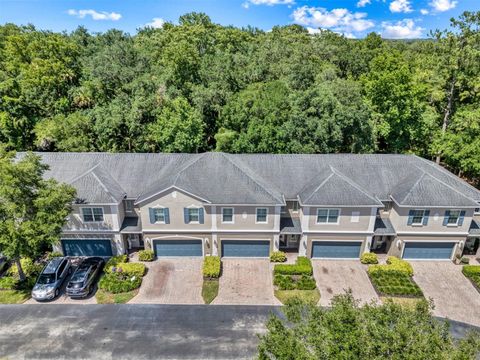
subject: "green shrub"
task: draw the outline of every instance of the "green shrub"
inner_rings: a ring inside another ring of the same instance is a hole
[[[63,257],[63,253],[54,251],[52,252],[47,253],[46,259],[49,261],[53,259],[54,258],[59,257]]]
[[[130,276],[143,277],[146,271],[146,267],[144,264],[140,263],[119,263],[115,266],[111,266],[107,268],[105,268],[105,272],[108,273],[122,273],[126,275],[124,276]]]
[[[467,257],[464,256],[460,258],[460,262],[461,264],[468,265],[470,261],[471,260]]]
[[[421,290],[409,275],[403,271],[395,270],[397,269],[388,268],[383,270],[369,273],[370,277],[374,286],[378,292],[384,295],[397,296],[422,296],[423,294]]]
[[[410,263],[404,260],[394,257],[390,256],[387,260],[387,265],[370,265],[368,269],[368,273],[370,274],[374,273],[378,271],[387,271],[394,270],[402,272],[409,276],[413,276],[413,269]]]
[[[107,291],[114,294],[126,292],[131,291],[140,287],[143,278],[136,276],[128,276],[123,273],[108,273],[103,276],[99,282],[100,289]]]
[[[313,277],[311,276],[302,275],[302,277],[298,280],[296,284],[296,288],[299,290],[314,290],[316,287],[316,283]]]
[[[275,265],[274,270],[274,274],[293,275],[313,275],[313,270],[310,259],[303,257],[298,257],[295,264],[279,264]]]
[[[285,262],[287,258],[285,253],[281,251],[274,251],[276,252],[272,252],[270,256],[270,261],[273,262]]]
[[[108,269],[112,267],[113,266],[115,266],[120,263],[125,263],[128,261],[128,257],[125,253],[124,255],[119,255],[111,257],[107,262],[105,266],[106,269]]]
[[[360,259],[361,263],[364,264],[378,264],[378,258],[377,254],[373,253],[363,253]]]
[[[5,276],[0,278],[0,289],[5,290],[13,290],[17,288],[19,280],[16,278],[12,276]]]
[[[150,250],[141,250],[140,252],[139,250],[138,257],[140,261],[142,261],[149,262],[154,260],[155,254],[154,256],[154,251]]]
[[[26,277],[29,278],[31,277],[36,278],[38,274],[42,271],[43,266],[41,264],[35,263],[32,259],[28,258],[22,258],[20,261],[22,268],[23,271]],[[7,272],[7,275],[12,276],[16,278],[19,278],[18,270],[16,265],[14,261],[11,266]]]
[[[463,274],[467,276],[480,276],[480,265],[464,265],[462,269]]]
[[[276,274],[274,277],[274,285],[275,285],[281,290],[293,290],[297,287],[294,281],[291,276],[285,275]]]
[[[219,278],[221,271],[221,261],[219,256],[208,256],[204,258],[203,269],[203,274],[204,278]]]

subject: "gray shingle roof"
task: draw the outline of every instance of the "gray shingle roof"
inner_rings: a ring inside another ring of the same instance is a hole
[[[374,234],[377,235],[396,235],[396,232],[390,220],[386,218],[381,218],[377,217],[375,221],[374,230]]]
[[[476,235],[480,236],[480,222],[474,219],[473,219],[469,230],[469,234],[470,236],[474,236]]]
[[[296,218],[288,217],[282,217],[280,221],[280,233],[283,234],[301,234],[302,232],[301,224],[300,219]]]
[[[91,202],[104,202],[107,198],[119,199],[124,194],[131,199],[143,199],[171,186],[176,186],[216,204],[281,204],[285,199],[295,199],[300,195],[312,195],[311,200],[341,204],[365,201],[373,206],[378,206],[378,200],[388,201],[392,195],[405,205],[426,206],[442,205],[471,207],[480,201],[480,192],[448,171],[430,161],[411,155],[363,154],[226,154],[222,153],[184,154],[102,153],[38,153],[51,168],[45,175],[67,183],[75,183],[79,197]],[[327,177],[331,177],[316,194],[312,193]]]
[[[125,217],[121,226],[120,231],[122,233],[138,233],[142,231],[140,218],[138,217]]]

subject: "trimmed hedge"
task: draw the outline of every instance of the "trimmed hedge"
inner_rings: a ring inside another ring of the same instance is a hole
[[[404,272],[393,269],[386,269],[388,270],[375,271],[369,274],[373,284],[380,294],[394,296],[411,296],[420,297],[424,295],[421,290],[411,277]]]
[[[120,263],[125,263],[128,261],[128,257],[125,253],[124,255],[119,255],[111,257],[107,262],[105,266],[106,269],[108,269],[113,266],[115,266]]]
[[[474,283],[479,290],[480,292],[480,265],[464,265],[462,269],[462,273]]]
[[[287,258],[285,253],[281,251],[274,251],[276,252],[272,252],[270,256],[270,261],[273,262],[284,262],[288,259]]]
[[[360,259],[361,263],[364,264],[378,264],[378,258],[377,254],[373,253],[363,253]]]
[[[138,255],[139,261],[149,262],[154,260],[155,254],[154,256],[154,251],[150,250],[142,250],[138,252]]]
[[[218,278],[220,277],[221,269],[221,261],[219,256],[206,256],[204,259],[202,273],[203,271],[203,277],[211,279]]]
[[[368,272],[370,275],[378,271],[395,270],[404,273],[410,277],[413,276],[413,269],[411,265],[408,261],[391,256],[387,260],[387,265],[369,265]]]
[[[115,266],[111,266],[107,268],[105,268],[105,272],[108,274],[115,273],[122,273],[126,275],[124,276],[131,276],[142,277],[144,276],[146,271],[146,267],[144,264],[140,263],[119,263]]]
[[[295,264],[279,264],[275,265],[274,270],[274,274],[293,275],[313,275],[313,270],[310,259],[306,257],[298,257]]]
[[[316,283],[313,277],[308,275],[301,275],[301,277],[296,276],[276,274],[274,277],[274,285],[278,287],[279,290],[314,290],[316,287]]]
[[[128,276],[124,273],[107,273],[100,279],[99,284],[100,289],[107,291],[113,294],[124,293],[139,288],[142,282],[142,278],[137,276]]]

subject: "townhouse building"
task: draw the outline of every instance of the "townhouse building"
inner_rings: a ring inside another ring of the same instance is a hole
[[[205,153],[201,154],[124,154],[102,153],[38,153],[50,168],[46,176],[72,185],[77,191],[77,198],[57,248],[67,255],[112,255],[125,253],[131,249],[152,249],[157,257],[168,256],[186,257],[216,255],[224,257],[268,257],[272,251],[283,250],[314,258],[359,258],[362,253],[371,251],[412,259],[448,260],[465,253],[473,254],[478,251],[480,238],[480,191],[433,162],[411,155],[365,154],[286,155]]]

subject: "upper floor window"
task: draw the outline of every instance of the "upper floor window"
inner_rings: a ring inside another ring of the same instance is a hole
[[[153,208],[153,212],[154,222],[159,223],[165,223],[166,221],[166,209],[164,208]]]
[[[268,209],[266,208],[257,208],[256,211],[256,223],[267,223]]]
[[[475,216],[476,215],[480,215],[480,208],[475,208],[474,211]]]
[[[84,223],[85,222],[102,222],[104,219],[103,208],[82,208],[82,214]]]
[[[125,200],[125,211],[129,213],[133,212],[134,210],[134,200]]]
[[[408,219],[407,224],[410,225],[427,225],[428,223],[428,219],[430,211],[428,210],[410,210]]]
[[[446,210],[445,215],[443,223],[444,226],[462,226],[465,214],[465,211],[455,210]]]
[[[233,217],[234,212],[233,208],[222,208],[222,223],[232,223],[234,222]]]
[[[199,207],[190,207],[188,208],[184,208],[184,221],[186,224],[190,223],[199,224],[203,224],[204,222],[204,209]]]
[[[188,221],[191,222],[199,222],[199,209],[197,208],[189,208],[188,211]]]
[[[339,213],[340,213],[339,209],[317,209],[317,223],[320,224],[325,224],[329,223],[330,224],[337,224],[339,221]]]

